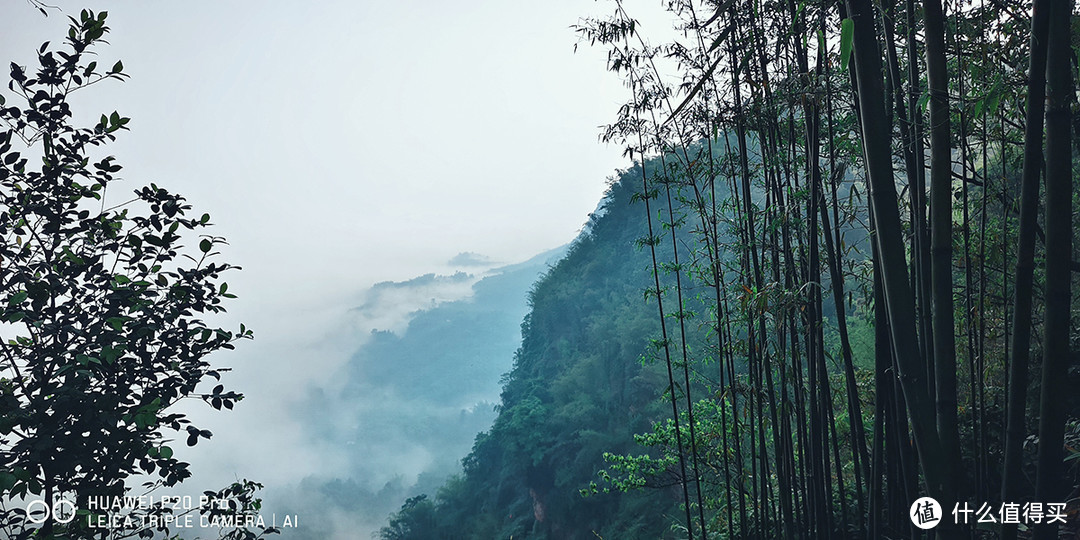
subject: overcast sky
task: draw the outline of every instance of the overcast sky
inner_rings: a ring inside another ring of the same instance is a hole
[[[123,165],[124,187],[133,190],[152,181],[186,196],[197,214],[212,213],[215,233],[229,240],[222,259],[245,268],[227,279],[239,298],[229,306],[228,326],[242,321],[255,330],[257,339],[216,360],[237,368],[231,385],[249,396],[230,417],[205,420],[217,435],[208,447],[217,457],[192,460],[210,474],[254,478],[267,483],[288,480],[288,473],[255,451],[227,459],[222,449],[280,444],[298,432],[278,413],[309,384],[328,384],[333,368],[357,346],[349,331],[360,335],[378,325],[373,319],[348,320],[346,310],[364,303],[363,293],[375,282],[453,270],[445,263],[461,251],[477,252],[497,262],[514,263],[572,240],[601,197],[608,177],[629,164],[617,147],[598,144],[599,125],[612,121],[626,90],[604,67],[606,53],[583,46],[574,54],[575,35],[569,27],[582,16],[612,11],[611,4],[589,0],[435,0],[280,2],[49,2],[63,9],[44,18],[24,0],[3,1],[2,59],[34,67],[36,47],[48,39],[59,45],[66,33],[67,17],[85,7],[109,10],[110,45],[96,49],[104,66],[121,59],[131,80],[94,85],[77,98],[76,111],[89,126],[98,115],[116,110],[133,120],[108,151]],[[468,291],[434,291],[431,298],[453,299]]]
[[[309,292],[340,284],[416,275],[462,251],[475,251],[506,262],[521,260],[570,240],[602,194],[605,178],[624,163],[620,149],[597,144],[598,126],[611,120],[624,90],[604,69],[604,53],[584,47],[574,55],[575,34],[568,28],[582,15],[609,7],[589,0],[557,0],[541,3],[506,0],[352,1],[310,2],[100,2],[98,8],[109,10],[110,44],[98,50],[103,62],[122,58],[130,81],[100,85],[86,92],[90,118],[115,109],[134,120],[113,148],[132,188],[153,180],[187,195],[197,209],[211,211],[219,233],[231,241],[230,257],[247,267],[243,282]],[[31,65],[35,47],[45,40],[62,41],[67,19],[55,12],[46,19],[21,0],[7,0],[0,46],[7,58]],[[84,3],[55,2],[75,16]]]

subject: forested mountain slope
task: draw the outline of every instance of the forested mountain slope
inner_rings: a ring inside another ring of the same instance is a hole
[[[294,412],[304,423],[306,436],[343,464],[329,476],[311,474],[278,501],[308,516],[305,526],[289,534],[298,539],[355,538],[375,531],[412,491],[434,489],[460,469],[460,457],[468,452],[475,434],[490,427],[496,415],[493,408],[500,392],[499,376],[507,370],[520,339],[519,323],[527,311],[525,292],[548,267],[564,255],[566,246],[540,254],[522,263],[496,268],[465,264],[464,269],[487,277],[461,271],[447,275],[428,274],[404,281],[376,283],[352,315],[376,327],[334,378],[334,386],[315,388]],[[449,264],[459,269],[460,256]]]
[[[471,453],[463,460],[464,473],[434,493],[411,498],[383,531],[383,538],[595,538],[593,531],[605,537],[605,531],[620,531],[619,537],[663,538],[670,524],[663,515],[677,512],[675,488],[665,495],[633,493],[602,493],[586,497],[580,493],[604,466],[603,452],[640,452],[632,434],[650,431],[653,423],[670,417],[671,409],[658,399],[667,386],[666,367],[649,356],[650,340],[660,336],[656,308],[642,294],[653,282],[650,253],[637,244],[649,234],[641,205],[631,205],[641,169],[634,168],[612,184],[604,202],[565,257],[535,284],[529,296],[531,311],[522,324],[523,340],[511,372],[505,376],[499,415],[491,429],[479,435]]]

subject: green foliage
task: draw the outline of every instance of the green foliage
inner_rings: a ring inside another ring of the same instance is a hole
[[[1000,492],[1005,388],[1031,388],[1026,403],[1008,405],[1023,418],[1036,402],[1062,404],[1072,422],[1080,411],[1075,395],[1038,383],[1039,373],[1006,383],[1011,321],[1019,321],[1012,284],[1018,265],[1016,200],[1026,85],[1028,4],[1008,1],[950,12],[943,25],[928,25],[928,11],[916,4],[877,6],[867,0],[846,1],[848,18],[837,20],[830,6],[778,1],[746,9],[687,0],[665,3],[685,39],[653,46],[619,1],[610,18],[584,21],[575,28],[583,40],[607,48],[609,69],[622,77],[631,95],[600,138],[621,144],[640,165],[612,188],[608,214],[594,220],[565,261],[536,286],[515,367],[506,380],[500,417],[465,461],[465,475],[436,508],[470,510],[447,522],[464,535],[662,537],[662,520],[685,537],[902,537],[911,534],[910,503],[919,493],[986,501]],[[594,512],[591,521],[553,503],[596,455],[595,447],[607,458],[600,482],[579,486],[588,497],[577,504]],[[926,123],[925,43],[948,41],[947,77],[934,76],[935,122]],[[938,128],[931,167],[945,195],[927,203],[924,129]],[[1057,298],[1040,298],[1043,285],[1068,283],[1036,274],[1032,327],[1036,334],[1048,326],[1039,314]],[[652,309],[615,309],[627,288],[604,281],[609,274],[632,284]],[[628,229],[637,247],[658,252],[655,260],[609,255]],[[628,192],[649,209],[630,220],[610,205]],[[643,367],[612,363],[616,347],[647,352]],[[1074,447],[1067,447],[1062,488],[1079,485]],[[1072,288],[1070,340],[1077,342],[1077,290]],[[1050,360],[1070,359],[1069,384],[1077,382],[1076,356],[1062,351]],[[631,520],[643,493],[657,505]],[[931,205],[939,217],[932,242],[926,218]],[[629,424],[647,449],[626,446]],[[1033,421],[1014,433],[1037,443]],[[635,383],[652,390],[647,401],[627,391]],[[966,537],[970,531],[942,529],[941,537]],[[668,362],[671,372],[657,373],[656,357]],[[869,212],[867,179],[873,181],[873,212]],[[1043,472],[1060,458],[1047,452]],[[851,60],[859,65],[855,96]],[[1029,451],[1023,467],[1030,473],[1035,464]],[[1065,444],[1076,442],[1071,422]],[[932,309],[952,302],[953,312]],[[520,519],[531,506],[535,520]],[[1035,344],[1032,360],[1045,353]]]
[[[268,527],[260,523],[261,518],[262,500],[255,496],[256,491],[263,489],[263,485],[249,480],[241,480],[217,491],[204,491],[205,502],[198,510],[201,515],[200,522],[204,521],[212,528],[218,529],[220,540],[256,540],[270,534],[280,534],[280,530],[272,526]],[[247,523],[256,523],[256,533],[248,528]]]
[[[842,69],[847,69],[851,56],[854,32],[854,25],[852,19],[846,18],[841,21],[840,61]]]
[[[71,93],[107,79],[126,79],[121,61],[101,71],[92,49],[108,31],[105,12],[83,11],[71,24],[64,47],[54,50],[45,42],[38,51],[39,68],[34,71],[11,63],[9,88],[25,106],[11,106],[0,96],[0,238],[0,434],[0,527],[6,538],[84,538],[101,535],[87,526],[95,514],[85,506],[89,497],[114,497],[129,492],[125,481],[133,475],[149,475],[148,487],[172,486],[190,477],[189,465],[177,457],[175,439],[182,436],[189,447],[213,435],[171,409],[181,398],[198,397],[216,409],[230,408],[243,396],[219,384],[207,393],[199,393],[199,383],[221,376],[205,357],[253,335],[243,324],[236,332],[210,326],[201,318],[224,312],[223,299],[235,298],[221,276],[236,266],[214,262],[224,239],[207,234],[209,214],[194,215],[184,198],[154,184],[137,189],[132,200],[115,205],[108,195],[121,168],[113,156],[100,156],[100,149],[127,128],[130,119],[112,111],[90,127],[72,126]],[[43,521],[25,511],[28,500],[71,500],[78,518],[64,525],[48,514]],[[142,527],[142,518],[171,512],[159,506],[132,512],[133,521],[113,533],[154,535],[153,527]],[[218,495],[250,508],[255,483]],[[186,246],[196,240],[197,252]]]
[[[377,536],[383,540],[424,540],[437,538],[435,531],[435,504],[429,500],[426,495],[420,495],[406,500],[399,512],[392,516],[388,526],[382,528]]]
[[[578,492],[596,478],[605,451],[628,451],[634,447],[633,434],[648,429],[652,422],[663,418],[663,408],[659,402],[661,367],[644,358],[650,337],[658,332],[654,309],[642,295],[651,280],[647,253],[636,247],[637,239],[646,235],[638,206],[631,206],[636,170],[630,170],[610,187],[603,206],[561,261],[535,284],[529,296],[531,311],[522,325],[523,340],[511,372],[506,375],[498,417],[489,431],[478,436],[470,454],[463,460],[464,474],[446,484],[433,501],[418,502],[396,514],[383,534],[403,534],[415,527],[428,531],[420,522],[426,504],[435,504],[435,535],[430,537],[523,538],[548,535],[591,535],[593,530],[605,537],[620,537],[622,531],[633,530],[641,537],[663,538],[668,524],[642,515],[641,508],[647,498],[637,493],[613,493],[582,499]],[[674,500],[668,497],[661,505],[674,512]]]

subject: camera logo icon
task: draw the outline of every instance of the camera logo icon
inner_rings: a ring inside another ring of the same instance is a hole
[[[50,505],[42,499],[36,499],[29,502],[26,506],[27,519],[31,523],[40,525],[52,517],[56,523],[65,524],[74,520],[76,513],[76,506],[72,501],[62,498],[58,498]]]

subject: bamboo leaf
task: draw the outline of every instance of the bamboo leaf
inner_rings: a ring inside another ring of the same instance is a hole
[[[854,25],[852,18],[846,18],[842,20],[841,27],[840,56],[840,61],[842,69],[847,69],[852,49]]]
[[[924,91],[919,100],[917,107],[917,111],[921,111],[926,109],[930,96],[929,91]]]
[[[723,12],[728,10],[734,0],[729,0],[717,8],[714,14],[706,21],[702,25],[702,27],[706,27],[710,25],[717,19],[718,19]]]
[[[677,116],[686,105],[694,98],[704,85],[706,81],[708,81],[721,60],[721,56],[717,58],[690,91],[685,99],[678,105],[667,119],[662,123],[665,125]]]
[[[731,32],[735,26],[733,24],[729,24],[713,42],[707,52],[710,53],[722,44],[722,43]]]

